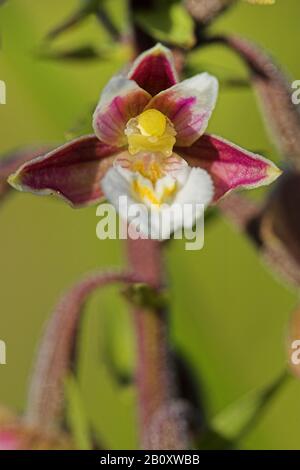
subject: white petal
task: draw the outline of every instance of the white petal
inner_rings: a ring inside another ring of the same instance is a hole
[[[211,178],[205,170],[196,168],[192,168],[185,184],[181,190],[177,194],[170,208],[173,218],[173,224],[172,231],[175,232],[182,227],[191,229],[196,221],[196,220],[203,215],[204,210],[213,199],[214,191],[213,183]],[[162,234],[162,238],[169,238],[167,232]]]
[[[207,73],[201,73],[191,78],[187,79],[160,93],[151,100],[146,108],[154,108],[159,110],[168,117],[173,124],[177,132],[176,141],[176,146],[189,146],[199,138],[204,133],[206,129],[213,110],[215,106],[218,94],[218,80],[213,76]]]
[[[151,232],[151,228],[148,223],[149,220],[148,216],[149,212],[146,204],[137,202],[131,195],[131,183],[135,173],[121,167],[116,166],[110,169],[106,174],[102,181],[101,185],[104,193],[107,198],[113,205],[122,219],[129,223],[138,219],[139,227],[139,231],[147,237],[150,237]],[[157,239],[159,238],[157,232],[153,229],[153,238]]]
[[[102,181],[102,188],[105,195],[118,211],[121,217],[129,223],[138,216],[139,228],[145,236],[163,240],[170,238],[171,233],[176,231],[183,226],[191,229],[195,221],[203,214],[202,205],[206,208],[213,198],[214,190],[212,181],[209,175],[205,170],[197,168],[192,168],[186,178],[186,182],[176,195],[173,200],[172,204],[164,204],[159,208],[156,207],[151,210],[151,227],[148,226],[149,218],[149,208],[144,204],[140,204],[132,197],[131,190],[131,183],[137,174],[119,166],[110,169],[106,174]],[[156,189],[159,194],[164,184],[173,182],[174,178],[170,176],[165,176],[158,184]],[[184,207],[187,207],[191,215],[190,219],[185,217]],[[143,206],[146,210],[136,213],[138,206]],[[151,185],[149,181],[145,179],[144,183]],[[186,174],[185,166],[182,171]]]
[[[206,208],[211,201],[212,201],[214,193],[214,188],[212,180],[209,174],[204,169],[196,168],[192,168],[186,182],[181,190],[177,194],[175,198],[174,203],[184,204],[187,203],[194,203],[203,204]]]
[[[109,201],[113,204],[116,209],[119,209],[119,202],[120,196],[124,195],[128,197],[130,201],[128,202],[132,203],[137,202],[132,199],[130,188],[130,181],[132,177],[132,172],[119,166],[120,167],[115,166],[108,170],[106,174],[102,180],[101,185],[104,194]],[[121,216],[127,218],[127,214],[121,214]]]

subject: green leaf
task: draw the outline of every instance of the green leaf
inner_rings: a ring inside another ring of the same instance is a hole
[[[67,406],[67,421],[71,431],[74,440],[76,445],[79,450],[88,450],[92,449],[92,445],[90,437],[89,427],[86,415],[82,402],[81,394],[78,383],[73,375],[69,375],[66,380],[65,387],[66,398]]]
[[[150,11],[141,11],[135,14],[135,19],[140,26],[157,40],[173,44],[182,47],[189,48],[193,46],[195,42],[193,21],[184,7],[179,1],[165,1],[165,8],[161,1]]]
[[[251,394],[241,399],[234,403],[229,406],[218,415],[214,419],[212,423],[213,429],[228,439],[234,439],[240,432],[243,428],[256,413],[257,409],[260,408],[261,400],[260,393],[251,393]]]
[[[196,446],[197,450],[227,450],[234,449],[235,447],[234,442],[231,441],[227,439],[221,435],[210,429],[209,429],[197,439]]]
[[[254,425],[262,416],[267,406],[269,406],[272,399],[285,383],[289,375],[285,372],[270,385],[265,388],[251,392],[234,403],[229,406],[212,420],[211,427],[217,434],[222,435],[223,438],[234,441],[238,439]]]

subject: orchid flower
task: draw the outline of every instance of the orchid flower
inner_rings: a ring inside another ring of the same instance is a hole
[[[216,103],[218,92],[218,80],[206,72],[179,82],[175,70],[171,51],[159,44],[138,57],[127,74],[113,77],[103,91],[93,117],[94,135],[88,135],[74,140],[44,155],[24,164],[8,181],[17,189],[42,194],[56,193],[76,208],[101,201],[105,197],[116,207],[120,196],[126,196],[129,205],[139,202],[158,211],[172,211],[173,206],[188,203],[198,203],[206,206],[217,201],[231,190],[238,188],[251,188],[271,183],[281,172],[271,161],[243,149],[219,137],[204,133]],[[119,208],[121,216],[126,217],[125,211]],[[174,231],[180,223],[175,221]]]

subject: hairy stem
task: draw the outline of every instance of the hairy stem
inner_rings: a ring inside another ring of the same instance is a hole
[[[300,108],[299,104],[293,103],[292,96],[293,92],[292,81],[283,73],[281,69],[272,58],[260,47],[248,40],[234,35],[227,36],[218,36],[208,38],[207,43],[219,43],[227,47],[240,56],[249,69],[251,81],[258,98],[260,106],[267,128],[270,132],[272,140],[276,145],[281,154],[290,162],[295,169],[299,171],[300,165]]]
[[[90,294],[99,288],[114,283],[120,282],[128,284],[139,282],[138,278],[127,273],[113,272],[115,273],[96,273],[88,276],[74,285],[62,298],[55,309],[46,327],[45,332],[38,350],[37,359],[29,389],[27,408],[24,416],[25,422],[31,426],[43,428],[45,432],[51,432],[59,426],[64,410],[64,380],[68,372],[73,366],[77,335],[78,330],[84,305]]]
[[[137,339],[137,373],[136,377],[137,385],[140,430],[141,436],[141,446],[145,449],[188,449],[188,428],[185,405],[177,399],[177,387],[168,339],[168,316],[165,306],[134,306],[133,315]],[[157,290],[158,296],[160,291],[164,286],[164,277],[162,265],[162,243],[152,240],[133,240],[129,239],[128,246],[129,261],[133,272],[151,287]]]

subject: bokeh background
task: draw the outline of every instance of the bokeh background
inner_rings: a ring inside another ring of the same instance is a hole
[[[211,417],[246,393],[272,382],[285,369],[287,360],[285,343],[288,320],[297,302],[296,294],[272,275],[259,259],[254,248],[220,216],[206,225],[204,250],[197,252],[188,252],[181,241],[171,242],[167,255],[172,302],[171,329],[172,341],[189,361],[199,382],[207,413]],[[61,293],[86,271],[126,264],[125,247],[118,241],[98,241],[95,233],[97,221],[94,207],[82,210],[74,210],[55,198],[34,196],[14,192],[0,208],[1,281],[0,286],[0,338],[7,343],[7,365],[0,367],[0,402],[22,411],[26,402],[26,388],[36,349],[44,324]],[[7,104],[0,107],[0,153],[31,144],[62,142],[79,119],[89,113],[105,83],[127,61],[125,52],[115,50],[103,61],[54,61],[40,58],[41,46],[46,32],[68,15],[79,4],[74,0],[10,0],[0,10],[1,45],[0,56],[0,78],[7,83]],[[79,383],[83,410],[92,426],[96,436],[112,449],[137,448],[134,388],[130,385],[122,388],[112,379],[107,362],[108,345],[115,364],[124,372],[132,373],[135,352],[131,321],[124,302],[118,298],[118,289],[111,288],[92,297],[86,309],[80,340]],[[297,50],[300,39],[300,2],[296,0],[279,0],[273,7],[256,7],[242,3],[215,23],[214,31],[239,33],[264,45],[296,80],[300,78],[300,67]],[[232,88],[223,84],[219,101],[208,130],[219,134],[251,150],[260,151],[275,161],[279,158],[265,131],[253,94],[249,88]],[[258,424],[242,441],[242,448],[269,449],[300,449],[300,383],[292,379],[280,391]],[[208,69],[224,79],[247,77],[241,62],[229,52],[215,46],[192,56],[189,63],[194,70]],[[98,47],[104,47],[108,38],[92,16],[77,30],[64,35],[54,44],[59,48],[71,48],[84,43],[91,43]],[[124,17],[122,0],[109,0],[110,6],[116,21],[120,23]],[[253,197],[261,197],[261,191],[256,191]]]

